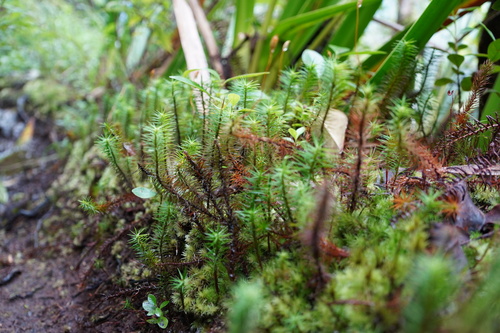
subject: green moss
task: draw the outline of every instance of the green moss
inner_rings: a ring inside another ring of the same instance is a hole
[[[325,58],[325,74],[318,78],[315,68],[285,71],[281,88],[263,95],[255,82],[239,79],[223,87],[216,80],[207,88],[211,96],[205,102],[205,114],[193,113],[198,94],[185,88],[198,86],[187,79],[153,82],[141,98],[130,85],[114,101],[114,110],[98,143],[112,166],[103,170],[95,187],[107,193],[129,194],[132,187],[142,186],[154,189],[157,195],[142,203],[145,213],[134,216],[139,225],[130,234],[130,244],[143,266],[123,266],[122,283],[134,277],[159,276],[158,286],[172,302],[172,310],[194,318],[197,326],[205,327],[213,321],[228,317],[230,331],[285,332],[381,332],[439,330],[446,316],[458,308],[457,283],[462,276],[455,276],[448,287],[445,279],[453,270],[454,261],[442,257],[439,250],[433,255],[429,232],[436,223],[443,222],[446,205],[442,203],[452,180],[442,177],[440,164],[422,142],[421,132],[415,128],[413,102],[404,97],[392,100],[377,93],[375,87],[351,85],[353,72],[348,64]],[[331,108],[345,110],[351,118],[342,154],[325,149],[321,132],[313,130]],[[465,250],[471,267],[487,266],[492,261],[488,242],[477,240],[466,245]],[[101,219],[103,234],[118,226],[111,217]],[[131,110],[142,104],[150,105],[138,122]],[[155,113],[151,105],[159,100],[165,101],[165,110]],[[496,201],[477,194],[477,198],[491,206]],[[119,255],[124,244],[116,243],[111,252]],[[140,154],[131,154],[127,146],[135,148]],[[126,221],[121,219],[118,228],[126,227]],[[423,160],[424,170],[414,160]],[[444,287],[434,291],[433,283]]]

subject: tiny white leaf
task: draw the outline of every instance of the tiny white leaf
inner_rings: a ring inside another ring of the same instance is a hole
[[[144,199],[149,199],[153,197],[157,194],[155,191],[148,188],[142,187],[137,187],[133,189],[132,188],[132,193],[136,195],[138,197]]]

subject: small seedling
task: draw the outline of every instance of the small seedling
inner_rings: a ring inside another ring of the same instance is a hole
[[[152,318],[146,321],[151,324],[156,324],[163,329],[167,327],[168,323],[168,319],[165,317],[162,309],[170,302],[165,301],[158,307],[155,295],[149,294],[147,299],[142,304],[143,309],[146,311],[148,316],[152,316]]]

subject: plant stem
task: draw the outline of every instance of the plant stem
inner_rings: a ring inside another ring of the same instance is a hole
[[[181,145],[180,129],[178,113],[177,104],[175,96],[175,86],[176,85],[172,84],[172,98],[173,104],[174,118],[176,126],[176,141],[177,145]]]
[[[282,196],[284,200],[285,210],[286,208],[287,215],[291,223],[294,223],[294,221],[290,206],[288,200],[286,193],[284,176],[284,172],[283,170],[281,177],[280,182],[281,180],[281,186]]]

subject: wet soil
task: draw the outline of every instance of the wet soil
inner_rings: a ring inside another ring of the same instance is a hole
[[[102,245],[91,237],[97,226],[98,220],[84,215],[78,207],[77,198],[73,198],[70,193],[62,193],[61,177],[66,162],[64,156],[59,156],[54,148],[63,137],[51,122],[31,117],[32,133],[20,131],[0,132],[0,181],[8,196],[8,200],[0,203],[0,332],[127,332],[142,331],[145,326],[139,310],[123,310],[123,297],[112,297],[120,292],[120,288],[111,282],[117,266],[113,263],[105,263],[108,269],[105,273],[92,269]],[[27,128],[30,121],[17,116],[12,123],[16,128]],[[19,137],[24,133],[27,142],[19,146]],[[0,110],[3,115],[16,112],[12,110]],[[125,237],[124,233],[112,239],[116,241]],[[136,308],[140,308],[140,304],[133,304]]]
[[[141,305],[149,293],[159,295],[158,282],[154,277],[143,279],[129,272],[143,269],[127,243],[132,228],[149,226],[151,218],[145,212],[141,201],[122,206],[118,204],[104,216],[89,216],[80,209],[78,200],[92,194],[90,183],[100,178],[107,163],[90,151],[87,144],[81,145],[77,142],[63,144],[68,138],[50,119],[39,117],[34,111],[26,112],[14,104],[6,106],[0,102],[0,332],[58,332],[197,332],[190,327],[194,319],[183,313],[176,313],[169,303],[166,309],[170,321],[166,331],[146,322],[148,318]]]
[[[0,332],[73,332],[77,327],[78,315],[81,311],[78,297],[73,296],[78,292],[79,276],[73,268],[79,259],[79,254],[71,248],[68,237],[64,237],[64,220],[45,223],[59,211],[56,204],[47,194],[62,169],[64,161],[57,158],[54,150],[49,147],[57,139],[57,135],[52,129],[50,124],[38,119],[32,118],[26,122],[10,109],[2,109],[2,115],[11,119],[12,128],[24,128],[24,132],[18,130],[8,131],[8,127],[4,126],[0,140],[0,146],[2,157],[0,161],[0,173],[2,184],[8,196],[8,200],[0,205],[1,218],[0,223]],[[17,141],[24,133],[26,142],[22,145]]]

